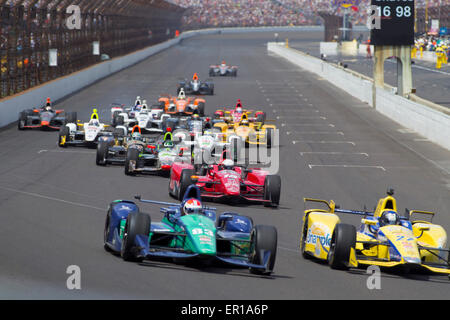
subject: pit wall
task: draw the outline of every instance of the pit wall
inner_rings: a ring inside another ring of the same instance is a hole
[[[335,86],[353,96],[375,108],[379,112],[398,123],[404,127],[415,131],[429,140],[449,150],[450,150],[450,109],[419,98],[411,94],[409,99],[396,95],[392,87],[386,86],[383,88],[377,87],[374,89],[372,79],[355,72],[306,54],[300,51],[286,47],[282,44],[269,42],[267,45],[268,51],[276,54],[305,70],[314,73],[330,82]]]

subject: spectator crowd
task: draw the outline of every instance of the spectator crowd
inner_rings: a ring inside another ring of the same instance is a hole
[[[206,27],[214,27],[221,26],[225,27],[240,26],[281,26],[304,25],[318,25],[323,23],[319,16],[320,12],[335,14],[342,16],[345,12],[350,16],[350,20],[353,25],[365,25],[367,20],[367,11],[370,4],[370,0],[348,0],[357,5],[347,9],[341,6],[344,0],[168,0],[171,2],[187,9],[183,20],[183,24],[186,29]],[[415,0],[415,4],[416,8],[423,8],[427,2],[429,7],[450,3],[450,0]]]

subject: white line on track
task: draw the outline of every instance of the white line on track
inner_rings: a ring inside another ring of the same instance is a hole
[[[349,141],[328,141],[322,140],[322,141],[304,140],[293,140],[292,142],[293,144],[302,143],[309,143],[326,144],[350,144],[354,146],[356,146],[355,142]]]
[[[309,168],[311,169],[315,167],[323,167],[342,168],[371,168],[380,169],[384,171],[386,171],[386,169],[384,167],[380,166],[359,165],[320,165],[308,164]]]
[[[331,134],[329,135],[334,134],[344,136],[344,133],[340,131],[330,132],[332,131],[287,131],[286,133],[287,135],[294,134],[307,134],[312,135]]]
[[[95,154],[95,151],[91,151],[73,150],[41,150],[37,153],[39,154],[47,152],[60,153],[69,153],[86,154]]]
[[[308,154],[316,154],[333,155],[363,155],[367,157],[369,157],[369,155],[370,154],[361,152],[357,153],[353,153],[339,152],[299,152],[299,154],[303,156],[303,155]]]
[[[72,205],[89,208],[102,211],[104,211],[107,209],[88,205],[81,203],[73,202],[65,200],[47,196],[35,193],[23,191],[21,190],[11,188],[0,186],[0,190],[1,189],[13,192],[30,196],[44,199],[48,200],[55,201]]]

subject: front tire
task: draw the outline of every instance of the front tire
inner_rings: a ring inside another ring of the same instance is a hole
[[[181,202],[188,187],[192,184],[194,184],[194,182],[191,177],[191,176],[195,174],[194,170],[192,169],[183,169],[181,173],[178,194],[178,198]]]
[[[329,265],[332,269],[345,270],[349,269],[348,264],[349,261],[351,248],[355,248],[356,242],[356,230],[355,226],[347,224],[337,224],[335,227],[332,238],[327,260]]]
[[[107,162],[106,160],[108,151],[108,143],[107,143],[103,141],[99,141],[97,147],[96,160],[96,164],[102,166],[106,166]]]
[[[60,129],[58,136],[58,146],[64,148],[68,147],[67,146],[67,142],[70,134],[69,127],[65,126],[62,126]]]
[[[135,175],[135,171],[134,171],[137,167],[137,165],[139,157],[139,150],[135,148],[128,148],[127,153],[125,164],[125,174],[128,175]],[[133,163],[134,161],[134,165]]]
[[[150,233],[151,219],[149,215],[138,212],[131,212],[127,217],[121,249],[121,257],[126,261],[141,262],[143,259],[143,257],[137,257],[136,253],[135,240],[136,236],[141,234],[148,236]]]
[[[277,231],[275,227],[271,226],[262,225],[258,225],[253,228],[252,233],[253,255],[251,259],[251,263],[256,264],[261,264],[265,261],[262,261],[263,257],[264,257],[263,253],[270,250],[270,255],[267,267],[267,270],[263,271],[260,269],[250,268],[250,272],[254,274],[261,274],[270,275],[273,271],[276,258],[277,246]]]

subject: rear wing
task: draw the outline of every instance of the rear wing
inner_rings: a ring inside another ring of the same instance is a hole
[[[338,205],[332,200],[328,201],[320,199],[306,198],[304,198],[305,209],[306,211],[306,203],[309,202],[323,203],[327,206],[330,213],[341,213],[358,215],[369,216],[373,216],[375,212],[372,212],[364,210],[365,211],[354,210],[340,209],[339,205]]]
[[[418,210],[411,210],[405,209],[407,217],[411,220],[413,216],[418,214],[422,215],[431,216],[430,220],[429,222],[431,223],[433,219],[435,214],[434,212]]]

